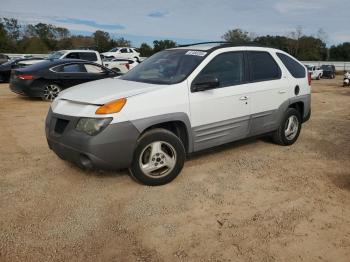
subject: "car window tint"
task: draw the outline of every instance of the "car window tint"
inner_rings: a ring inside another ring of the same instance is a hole
[[[90,73],[101,73],[105,72],[104,69],[98,66],[90,64],[84,64],[84,66],[87,72]]]
[[[66,72],[74,73],[83,72],[87,72],[79,65],[81,64],[69,64],[71,65],[67,65],[63,66],[63,70],[61,71]]]
[[[298,78],[304,78],[306,75],[305,68],[295,60],[292,58],[286,55],[281,53],[277,53],[277,55],[282,62],[286,67],[293,77]]]
[[[215,57],[201,72],[197,77],[202,76],[200,77],[207,76],[213,76],[218,78],[221,87],[236,85],[243,82],[244,78],[244,59],[243,52],[226,52],[228,53],[223,53]]]
[[[127,53],[128,52],[127,49],[124,48],[119,51],[122,53]]]
[[[80,59],[86,60],[89,61],[97,61],[97,58],[96,53],[92,52],[81,52],[80,54],[79,52]]]
[[[250,65],[251,79],[253,81],[260,81],[278,79],[281,77],[281,72],[279,67],[273,58],[268,52],[258,51],[250,51],[248,52],[249,56]]]
[[[67,53],[66,58],[73,59],[80,59],[79,53],[77,52],[73,52],[68,54]]]

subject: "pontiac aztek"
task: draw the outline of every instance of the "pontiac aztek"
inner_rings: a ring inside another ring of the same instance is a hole
[[[62,159],[68,160],[84,168],[105,169],[115,170],[129,168],[131,176],[145,185],[161,185],[172,181],[180,172],[188,154],[241,139],[264,134],[270,134],[277,144],[288,146],[293,144],[299,136],[302,124],[310,118],[310,79],[306,69],[299,61],[283,51],[270,48],[246,46],[234,46],[224,43],[207,43],[164,50],[157,53],[121,77],[99,80],[79,85],[62,92],[51,105],[46,121],[46,134],[49,146]]]

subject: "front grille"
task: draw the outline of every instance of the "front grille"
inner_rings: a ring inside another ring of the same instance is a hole
[[[61,119],[57,119],[56,124],[54,130],[56,133],[61,134],[62,134],[69,123],[69,120]]]

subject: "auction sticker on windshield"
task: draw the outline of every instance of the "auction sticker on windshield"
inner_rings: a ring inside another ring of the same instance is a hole
[[[204,56],[208,53],[207,52],[199,51],[190,51],[186,52],[186,55],[190,55],[199,56],[203,57]]]

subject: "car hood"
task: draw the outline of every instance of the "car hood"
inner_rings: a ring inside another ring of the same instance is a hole
[[[116,99],[122,98],[126,98],[147,92],[153,91],[157,89],[163,88],[163,86],[157,85],[138,82],[128,81],[116,78],[109,78],[105,79],[89,82],[75,86],[66,90],[61,92],[58,99],[63,99],[75,102],[88,104],[101,105]]]

